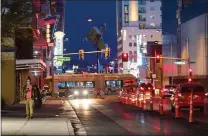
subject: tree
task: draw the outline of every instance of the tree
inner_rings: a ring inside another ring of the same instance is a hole
[[[3,37],[27,37],[28,35],[28,31],[24,31],[24,29],[21,30],[23,34],[19,35],[15,35],[15,30],[16,30],[22,27],[29,27],[32,22],[32,4],[31,0],[2,0],[1,16],[1,30],[2,28],[1,35]],[[2,47],[5,48],[7,47],[3,44]]]

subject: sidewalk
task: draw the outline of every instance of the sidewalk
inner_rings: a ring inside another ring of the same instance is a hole
[[[43,104],[41,109],[35,109],[34,114],[34,118],[29,120],[25,119],[25,105],[23,104],[17,104],[7,107],[6,108],[2,113],[2,135],[75,135],[74,133],[74,129],[67,115],[63,114],[64,113],[68,111],[65,111],[66,107],[64,107],[63,103],[64,102],[60,99],[56,100],[46,100]]]

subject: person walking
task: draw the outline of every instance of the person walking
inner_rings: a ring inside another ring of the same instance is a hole
[[[27,119],[31,118],[32,120],[33,116],[33,111],[34,101],[34,97],[31,83],[31,79],[29,77],[27,81],[25,96],[26,94],[26,117]]]
[[[34,85],[32,89],[33,89],[34,99],[35,108],[41,108],[42,102],[42,100],[39,88],[38,89],[37,85]]]

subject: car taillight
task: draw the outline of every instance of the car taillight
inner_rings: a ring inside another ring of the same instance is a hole
[[[205,93],[205,96],[208,97],[208,93]]]

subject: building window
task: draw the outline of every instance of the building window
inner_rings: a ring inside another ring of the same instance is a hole
[[[154,15],[151,15],[150,18],[153,19],[154,19]]]
[[[130,40],[132,37],[132,35],[129,35]]]
[[[149,36],[152,38],[154,38],[154,35]]]
[[[129,13],[129,6],[128,5],[124,5],[124,13]]]
[[[132,51],[129,51],[129,61],[132,62],[132,60],[133,56]]]
[[[132,47],[132,43],[130,41],[129,46],[130,47]]]
[[[124,19],[125,21],[125,23],[129,23],[129,14],[125,13]]]
[[[139,15],[139,21],[146,21],[146,16],[144,15]]]
[[[154,0],[150,0],[150,2],[154,2]]]
[[[137,35],[134,35],[135,40],[137,37]]]
[[[136,41],[134,44],[134,47],[138,46],[137,45]]]
[[[139,7],[139,13],[146,13],[146,8],[144,7]]]
[[[145,29],[146,25],[143,23],[139,23],[139,29]]]
[[[154,11],[155,9],[155,7],[150,7],[150,11]]]
[[[134,51],[134,62],[137,62],[137,51]]]
[[[50,6],[51,8],[51,13],[56,13],[56,1],[51,1],[50,5],[51,4]]]
[[[151,23],[150,26],[151,28],[155,28],[155,24],[153,23]]]
[[[141,5],[145,5],[146,4],[146,0],[138,0],[138,4]]]

